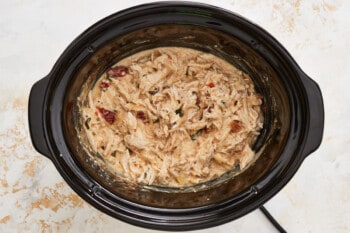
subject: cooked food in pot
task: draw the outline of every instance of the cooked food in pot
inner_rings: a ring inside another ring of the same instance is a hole
[[[261,108],[262,98],[255,90],[253,83],[249,76],[222,59],[211,54],[192,49],[179,47],[161,47],[140,52],[123,59],[102,74],[91,90],[82,93],[79,97],[80,109],[83,125],[83,132],[88,140],[90,151],[103,158],[116,173],[140,184],[174,187],[190,186],[214,179],[233,169],[243,170],[255,161],[256,157],[252,147],[262,127],[263,116]]]

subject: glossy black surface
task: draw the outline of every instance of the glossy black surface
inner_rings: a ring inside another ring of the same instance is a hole
[[[36,149],[50,158],[67,183],[83,198],[97,208],[110,215],[133,224],[145,227],[168,230],[186,230],[203,228],[218,225],[235,219],[259,207],[277,193],[292,177],[300,166],[303,159],[320,145],[323,131],[324,113],[321,93],[316,83],[306,76],[284,48],[267,32],[242,17],[219,8],[201,4],[176,2],[164,2],[138,6],[117,13],[102,20],[87,30],[74,41],[61,56],[48,76],[32,87],[29,105],[29,116],[31,136]],[[263,133],[256,145],[256,149],[260,156],[256,163],[239,176],[194,192],[190,190],[149,189],[123,183],[88,157],[82,149],[77,138],[74,126],[79,125],[78,113],[75,104],[81,85],[86,82],[92,85],[97,76],[115,61],[132,53],[149,48],[168,45],[189,47],[211,52],[222,57],[251,75],[259,92],[263,95],[266,112]]]

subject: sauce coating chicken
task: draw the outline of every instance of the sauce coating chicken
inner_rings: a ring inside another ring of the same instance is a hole
[[[211,180],[238,166],[243,170],[255,160],[252,146],[262,127],[263,116],[261,110],[262,98],[256,92],[252,81],[249,76],[222,59],[211,54],[187,48],[177,47],[162,47],[140,52],[125,58],[103,73],[94,86],[86,95],[82,95],[78,98],[87,104],[79,106],[84,124],[84,130],[93,151],[103,157],[117,173],[142,184],[176,187],[190,186]]]

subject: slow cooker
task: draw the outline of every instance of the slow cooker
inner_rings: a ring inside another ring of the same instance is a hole
[[[239,15],[217,7],[198,3],[184,2],[158,2],[134,7],[121,11],[101,20],[89,28],[71,43],[59,58],[48,75],[33,85],[29,100],[29,122],[31,139],[36,150],[51,160],[65,180],[79,196],[101,211],[125,222],[148,228],[167,230],[184,230],[199,229],[219,225],[238,218],[260,207],[284,187],[297,171],[304,159],[319,147],[322,139],[324,122],[324,110],[321,92],[317,84],[305,74],[282,45],[263,29]],[[119,179],[85,151],[77,136],[78,116],[77,98],[83,84],[92,86],[101,73],[117,61],[136,52],[162,46],[181,46],[212,53],[224,59],[251,76],[257,90],[263,97],[264,127],[254,146],[258,158],[254,164],[237,176],[226,176],[205,185],[182,188],[170,188],[136,185]]]

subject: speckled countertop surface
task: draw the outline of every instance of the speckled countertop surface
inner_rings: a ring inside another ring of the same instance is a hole
[[[0,1],[0,232],[131,232],[157,232],[132,226],[110,217],[98,211],[78,197],[59,175],[51,161],[37,153],[33,148],[30,141],[27,122],[27,105],[30,88],[37,81],[48,73],[59,56],[72,40],[96,21],[117,11],[146,1],[96,1],[90,0],[58,1],[26,0]],[[295,176],[284,189],[265,205],[281,224],[290,232],[350,232],[350,106],[350,16],[350,1],[310,0],[277,1],[269,0],[239,0],[210,1],[202,1],[237,12],[263,27],[276,37],[289,51],[304,71],[319,84],[323,92],[326,115],[324,139],[320,148],[306,159]],[[256,232],[265,233],[274,232],[274,229],[259,211],[255,211],[237,220],[217,227],[195,232]]]

